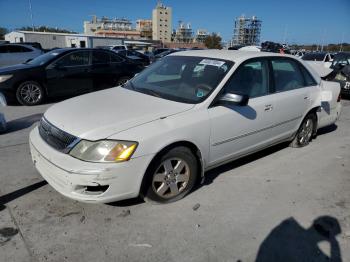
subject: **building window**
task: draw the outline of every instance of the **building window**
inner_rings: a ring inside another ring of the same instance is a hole
[[[159,25],[162,26],[162,24]]]
[[[162,19],[159,20],[162,21]]]
[[[169,13],[165,12],[166,15]]]
[[[162,12],[159,13],[162,14]]]

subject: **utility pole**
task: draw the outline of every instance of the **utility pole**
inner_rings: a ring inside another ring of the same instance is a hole
[[[342,38],[340,48],[339,52],[340,51],[341,52],[343,48],[343,45],[345,33],[343,31]]]
[[[324,31],[321,42],[322,44],[321,48],[321,52],[323,52],[325,42],[324,44],[325,40],[326,32],[326,29],[324,29]]]
[[[34,32],[35,31],[34,28],[33,15],[32,11],[32,7],[31,0],[27,0],[29,1],[29,7],[30,15],[32,26],[32,31]]]

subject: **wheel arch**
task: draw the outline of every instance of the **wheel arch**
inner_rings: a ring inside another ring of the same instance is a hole
[[[157,152],[149,164],[144,174],[141,184],[140,193],[143,193],[147,184],[147,173],[148,175],[150,169],[154,167],[155,161],[162,155],[174,148],[179,147],[185,147],[189,148],[197,160],[198,167],[200,171],[200,177],[199,177],[201,184],[204,179],[204,162],[203,158],[202,153],[197,145],[192,142],[184,140],[180,140],[180,141],[173,142],[165,146]]]

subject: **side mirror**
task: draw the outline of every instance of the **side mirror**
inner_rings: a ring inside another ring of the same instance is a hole
[[[221,104],[230,104],[242,106],[246,106],[248,104],[249,98],[247,95],[241,95],[229,93],[226,93],[219,98],[218,102]]]

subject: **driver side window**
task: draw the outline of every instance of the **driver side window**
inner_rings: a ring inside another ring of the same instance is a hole
[[[226,84],[225,89],[224,88],[225,93],[230,93],[242,95],[246,95],[252,98],[263,96],[268,94],[269,80],[268,68],[268,64],[267,60],[255,60],[253,61],[249,61],[240,66]]]

